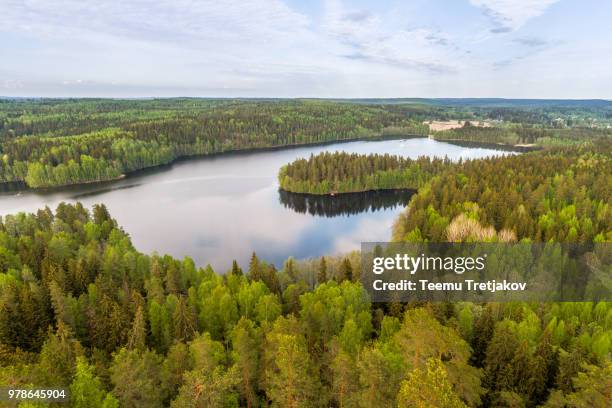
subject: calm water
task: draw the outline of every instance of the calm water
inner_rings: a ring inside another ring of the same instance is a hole
[[[236,154],[182,161],[161,169],[141,173],[116,182],[67,188],[50,192],[0,193],[0,214],[33,211],[46,205],[53,209],[61,201],[80,201],[89,208],[95,203],[105,203],[112,214],[130,235],[137,249],[146,253],[155,251],[179,257],[190,256],[201,266],[209,263],[221,273],[229,268],[233,258],[245,267],[253,250],[260,257],[279,266],[290,255],[301,258],[338,253],[358,249],[361,241],[385,241],[390,238],[392,222],[410,197],[410,192],[385,194],[351,195],[346,197],[320,198],[279,193],[276,177],[279,167],[295,159],[324,151],[340,150],[358,153],[389,153],[415,158],[421,155],[447,157],[452,159],[480,157],[503,154],[503,152],[488,149],[462,147],[423,138],[416,139],[364,142],[355,142],[254,153]]]

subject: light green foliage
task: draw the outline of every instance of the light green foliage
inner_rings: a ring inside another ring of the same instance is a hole
[[[189,343],[189,353],[194,369],[199,370],[211,371],[216,367],[226,360],[225,348],[221,342],[212,340],[209,333],[204,333]]]
[[[431,358],[427,360],[425,368],[416,368],[409,373],[406,379],[402,383],[397,399],[399,408],[419,407],[420,408],[467,408],[466,404],[462,402],[458,395],[453,391],[453,387],[449,381],[444,365],[439,359]]]
[[[406,369],[411,370],[424,367],[430,358],[442,360],[448,375],[449,381],[460,398],[470,405],[478,405],[483,390],[480,385],[481,372],[468,364],[471,352],[469,345],[462,339],[456,331],[451,328],[441,325],[426,309],[409,309],[405,314],[402,327],[392,339],[392,343],[403,356]]]
[[[375,345],[364,347],[360,352],[357,363],[360,389],[358,394],[359,398],[358,403],[361,408],[365,408],[379,406],[393,406],[395,403],[400,384],[405,372],[403,359],[400,353],[387,347]]]
[[[352,319],[361,338],[368,338],[372,331],[369,298],[363,287],[359,284],[346,281],[339,284],[332,281],[317,286],[315,290],[300,296],[301,310],[301,317],[306,325],[310,344],[314,344],[319,342],[326,343],[335,335],[339,334],[348,320]]]
[[[317,402],[319,387],[314,366],[307,351],[304,339],[297,335],[272,332],[268,336],[268,342],[273,343],[276,348],[274,352],[274,364],[266,370],[268,387],[266,392],[274,407],[306,408],[320,406]]]
[[[408,305],[398,302],[373,306],[359,279],[358,253],[325,257],[327,272],[333,279],[316,285],[322,259],[291,260],[292,277],[257,259],[259,280],[235,273],[221,277],[209,267],[196,268],[192,260],[140,254],[102,205],[87,211],[81,204],[60,204],[54,213],[47,208],[34,214],[7,215],[0,219],[0,264],[6,268],[0,275],[0,381],[23,386],[38,384],[73,386],[82,397],[83,404],[133,407],[182,406],[323,406],[364,407],[396,405],[401,385],[411,373],[421,379],[445,375],[443,396],[449,388],[465,405],[516,406],[584,400],[597,404],[601,391],[589,377],[601,382],[610,373],[601,370],[609,365],[612,318],[611,303],[515,303],[451,306],[443,304]],[[453,204],[445,209],[432,201],[424,208],[428,222],[420,232],[428,239],[444,230]],[[465,199],[456,208],[472,217],[484,217],[491,208]],[[571,223],[575,215],[581,225],[583,205],[564,203],[563,218]],[[606,217],[591,221],[592,234],[601,234]],[[341,265],[349,259],[354,281],[346,280]],[[434,192],[428,189],[412,203],[418,208]],[[547,211],[555,208],[554,199],[535,202]],[[440,360],[443,371],[427,368],[429,359]],[[469,188],[473,176],[458,180]],[[525,228],[533,239],[537,229]],[[572,191],[563,191],[563,197],[572,198]],[[582,174],[579,179],[586,183],[589,175]]]
[[[94,374],[94,368],[82,357],[78,357],[77,362],[76,373],[73,381],[70,387],[70,403],[73,408],[89,408],[93,407],[108,408],[118,408],[119,404],[115,397],[105,391],[100,380]]]

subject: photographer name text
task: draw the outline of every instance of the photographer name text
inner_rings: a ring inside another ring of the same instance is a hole
[[[374,291],[460,291],[491,292],[500,292],[525,291],[527,286],[527,282],[510,282],[506,280],[500,281],[492,280],[481,282],[467,279],[462,282],[435,282],[423,279],[417,281],[403,280],[392,282],[385,282],[382,280],[374,280],[372,284]]]

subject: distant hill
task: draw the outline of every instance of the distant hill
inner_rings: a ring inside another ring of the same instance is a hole
[[[526,108],[564,107],[569,108],[612,108],[612,100],[596,99],[516,99],[494,98],[255,98],[229,98],[207,97],[186,97],[156,98],[152,97],[142,98],[107,98],[89,97],[85,98],[69,97],[59,97],[55,98],[43,97],[0,96],[0,101],[38,101],[46,103],[53,101],[74,101],[85,100],[89,101],[114,100],[196,100],[219,101],[250,101],[254,102],[263,101],[311,100],[322,101],[367,104],[417,104],[443,106],[466,107],[500,108],[505,107]]]
[[[612,108],[612,100],[596,99],[518,99],[492,98],[369,98],[343,99],[319,99],[342,102],[349,102],[369,104],[402,104],[406,103],[423,104],[446,106],[467,106],[490,107],[549,107],[553,106],[562,107],[572,107],[595,108],[608,107]]]

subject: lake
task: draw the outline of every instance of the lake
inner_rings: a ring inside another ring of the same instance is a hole
[[[34,211],[46,205],[53,209],[61,201],[71,202],[80,201],[89,208],[96,203],[104,203],[118,223],[129,233],[136,248],[145,253],[157,252],[178,257],[191,256],[200,267],[210,263],[218,273],[230,269],[233,258],[245,269],[254,250],[259,257],[280,267],[287,257],[305,258],[340,253],[358,249],[362,241],[386,241],[390,239],[392,223],[409,199],[412,192],[370,193],[331,197],[302,196],[279,192],[276,176],[280,166],[298,158],[325,151],[341,150],[352,153],[388,153],[414,158],[421,156],[447,156],[453,160],[483,157],[510,153],[484,148],[464,147],[425,138],[413,138],[404,140],[360,141],[268,151],[229,154],[183,160],[164,167],[137,173],[119,181],[71,187],[48,191],[26,191],[0,194],[0,214]]]

